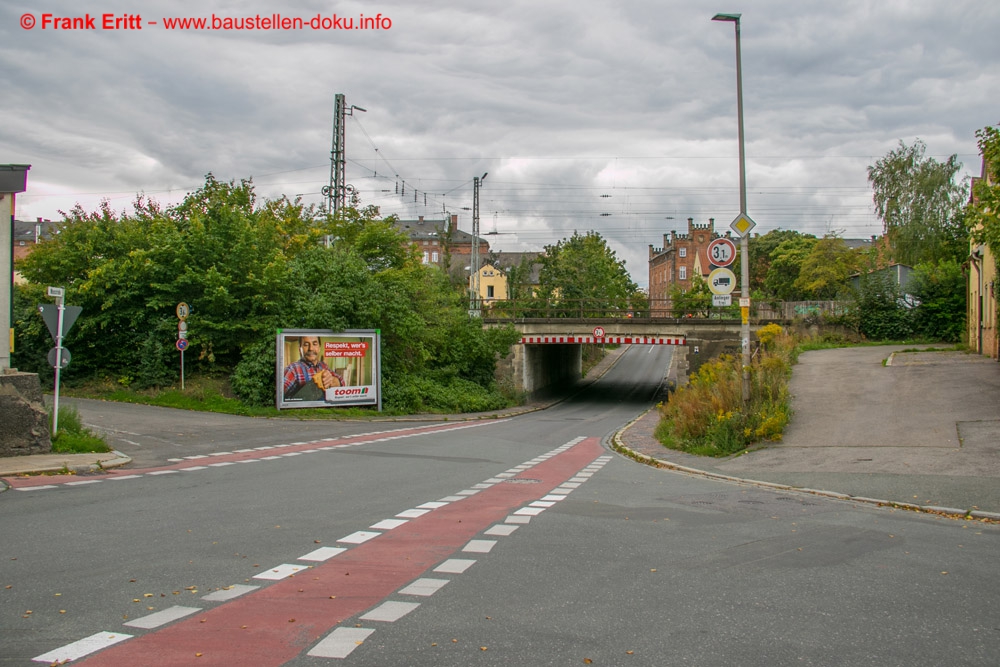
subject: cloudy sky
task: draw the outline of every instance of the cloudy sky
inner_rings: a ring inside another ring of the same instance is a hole
[[[471,230],[472,178],[488,172],[481,196],[481,228],[496,250],[537,250],[579,231],[598,230],[627,263],[636,283],[646,285],[648,245],[661,246],[664,233],[685,231],[687,217],[725,229],[739,212],[734,24],[710,21],[716,12],[741,13],[742,53],[749,213],[762,233],[775,228],[863,237],[879,233],[865,168],[900,143],[921,139],[938,159],[957,153],[967,175],[980,173],[974,130],[1000,123],[1000,3],[965,0],[712,0],[505,0],[375,1],[339,0],[232,1],[7,0],[0,11],[0,163],[31,163],[27,192],[17,197],[17,219],[56,218],[77,203],[92,211],[104,198],[121,211],[141,192],[168,205],[178,201],[210,172],[224,180],[252,177],[261,197],[297,196],[319,205],[329,172],[334,94],[366,110],[346,119],[347,181],[358,189],[362,203],[402,217],[459,215],[461,228]],[[306,22],[304,30],[167,30],[166,19],[271,17],[274,12]],[[379,16],[378,30],[313,30],[307,22],[336,15],[341,23]],[[93,17],[95,30],[55,30],[49,17],[83,17]],[[104,14],[125,18],[120,29],[101,29]]]

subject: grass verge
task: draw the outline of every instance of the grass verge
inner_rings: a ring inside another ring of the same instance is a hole
[[[60,406],[57,426],[58,430],[56,435],[52,440],[52,451],[58,453],[98,453],[109,452],[110,448],[102,438],[83,426],[78,412],[74,406]]]

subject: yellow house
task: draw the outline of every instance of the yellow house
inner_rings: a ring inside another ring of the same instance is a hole
[[[479,268],[479,296],[485,304],[495,301],[508,299],[508,287],[507,278],[503,270],[491,263],[488,263]]]
[[[970,249],[967,309],[968,344],[971,349],[1000,361],[1000,340],[997,329],[997,290],[1000,286],[997,282],[997,259],[986,245],[978,245],[973,242]],[[981,178],[991,185],[993,181],[984,159]]]

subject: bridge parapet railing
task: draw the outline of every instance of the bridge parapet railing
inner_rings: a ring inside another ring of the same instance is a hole
[[[533,298],[490,301],[482,303],[481,313],[484,318],[497,322],[545,319],[621,320],[632,319],[673,319],[692,318],[722,320],[741,320],[739,304],[726,307],[679,308],[669,300],[585,299],[543,299]],[[751,304],[751,318],[755,320],[791,320],[792,316],[787,316],[783,302],[761,302]]]

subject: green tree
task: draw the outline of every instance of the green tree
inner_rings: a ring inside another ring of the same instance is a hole
[[[624,260],[620,260],[599,233],[591,231],[584,235],[575,232],[572,237],[545,247],[545,253],[540,259],[542,266],[540,274],[539,296],[548,299],[557,299],[566,305],[566,313],[579,312],[582,302],[587,312],[597,314],[627,307],[631,298],[637,294],[638,288],[629,276]]]
[[[961,213],[967,197],[966,186],[955,182],[955,178],[962,165],[954,154],[942,163],[925,156],[926,145],[918,139],[911,147],[900,141],[899,147],[868,167],[868,179],[872,186],[876,213],[883,222],[885,234],[889,240],[894,260],[912,266],[920,262],[962,258],[966,255],[967,238],[962,225]]]
[[[798,276],[792,285],[809,299],[824,300],[833,299],[846,288],[849,276],[858,270],[859,254],[848,247],[844,240],[835,236],[827,235],[815,242],[801,264]]]
[[[917,264],[908,289],[919,303],[913,314],[913,325],[915,333],[924,337],[949,342],[959,342],[965,329],[966,311],[966,277],[959,262],[953,259],[943,259],[936,263],[927,263]]]
[[[809,256],[818,240],[814,236],[796,235],[784,239],[771,251],[764,283],[764,292],[778,299],[790,301],[804,300],[808,298],[796,284],[800,275],[802,265]]]
[[[964,212],[964,222],[975,243],[987,245],[1000,266],[1000,130],[990,125],[976,132],[979,148],[983,158],[984,178],[977,179],[973,187],[973,199]]]
[[[758,291],[767,292],[767,280],[778,246],[787,241],[795,242],[804,239],[815,239],[813,235],[804,235],[797,231],[791,230],[775,229],[762,235],[751,237],[748,244],[748,251],[751,258],[749,276],[751,292]],[[739,252],[732,268],[736,275],[741,275]],[[740,241],[736,239],[737,249]]]
[[[692,277],[692,287],[686,291],[676,284],[672,285],[670,290],[671,308],[674,317],[688,316],[707,317],[712,305],[712,293],[707,281],[697,274]]]
[[[872,271],[861,275],[857,294],[855,315],[859,333],[871,340],[903,340],[912,334],[912,313],[903,301],[898,285],[886,271]]]

